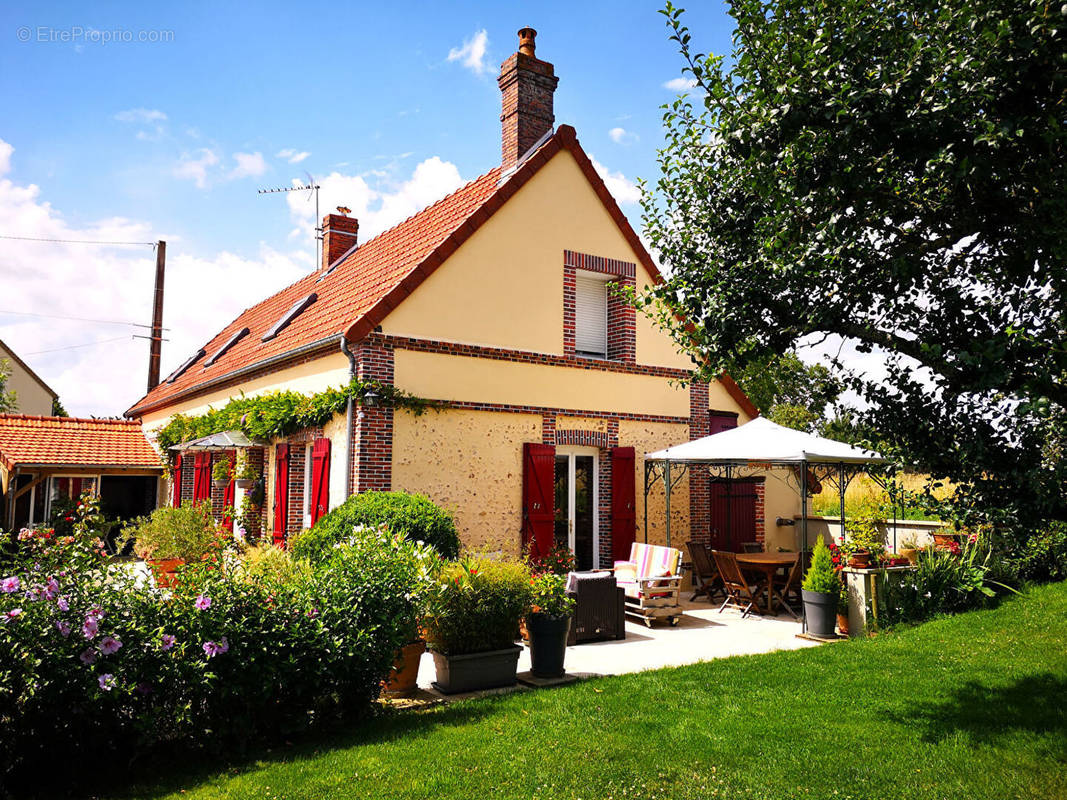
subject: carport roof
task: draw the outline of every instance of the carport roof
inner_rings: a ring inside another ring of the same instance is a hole
[[[146,438],[139,423],[127,420],[37,416],[10,414],[0,416],[0,462],[6,469],[52,467],[93,467],[155,469],[162,471],[159,455]]]

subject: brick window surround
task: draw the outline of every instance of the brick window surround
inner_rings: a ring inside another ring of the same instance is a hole
[[[565,250],[563,282],[564,290],[564,356],[575,356],[576,292],[576,273],[579,269],[611,276],[610,282],[624,288],[636,288],[636,263]],[[636,309],[621,299],[609,287],[608,296],[608,326],[607,333],[608,345],[607,360],[636,364]]]

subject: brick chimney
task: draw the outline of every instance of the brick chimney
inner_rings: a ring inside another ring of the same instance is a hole
[[[341,214],[328,214],[323,219],[322,225],[323,231],[322,262],[321,267],[324,271],[357,243],[358,219]]]
[[[502,93],[502,166],[506,170],[514,166],[518,161],[542,136],[551,131],[554,123],[553,98],[558,81],[552,64],[535,57],[536,30],[527,27],[519,30],[519,49],[502,64],[498,84]]]

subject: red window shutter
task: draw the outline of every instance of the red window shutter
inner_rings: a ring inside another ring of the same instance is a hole
[[[326,438],[319,438],[314,441],[312,452],[312,465],[311,524],[313,526],[329,511],[329,487],[330,453],[331,441]]]
[[[234,469],[233,466],[235,462],[231,459],[230,479],[225,489],[224,493],[223,504],[224,508],[231,508],[234,506],[235,494],[235,484],[233,474]],[[223,520],[223,528],[231,533],[233,532],[233,517],[224,513]]]
[[[181,505],[182,471],[182,457],[179,453],[175,459],[173,483],[172,488],[172,506],[177,507]]]
[[[193,500],[197,503],[210,499],[211,485],[211,456],[210,452],[201,452],[196,454],[196,458],[194,464],[194,485]]]
[[[635,540],[636,530],[635,473],[635,449],[631,447],[616,447],[611,449],[611,515],[612,551],[614,560],[629,560],[631,547]]]
[[[733,413],[714,411],[709,412],[709,428],[710,434],[714,434],[737,427],[737,414]]]
[[[545,556],[552,548],[554,540],[554,492],[555,446],[536,443],[524,443],[523,448],[523,496],[521,537],[524,548],[528,546],[535,557]]]
[[[280,545],[285,542],[287,530],[289,495],[289,444],[277,444],[275,454],[275,484],[273,540],[276,545]]]

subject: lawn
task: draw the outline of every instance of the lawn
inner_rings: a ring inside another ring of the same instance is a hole
[[[1067,798],[1067,583],[1034,589],[993,609],[942,619],[872,639],[584,682],[570,687],[465,702],[420,713],[395,713],[340,736],[300,744],[226,766],[191,768],[187,759],[154,772],[155,783],[134,785],[121,797],[226,798],[672,798],[744,797],[749,798]]]

